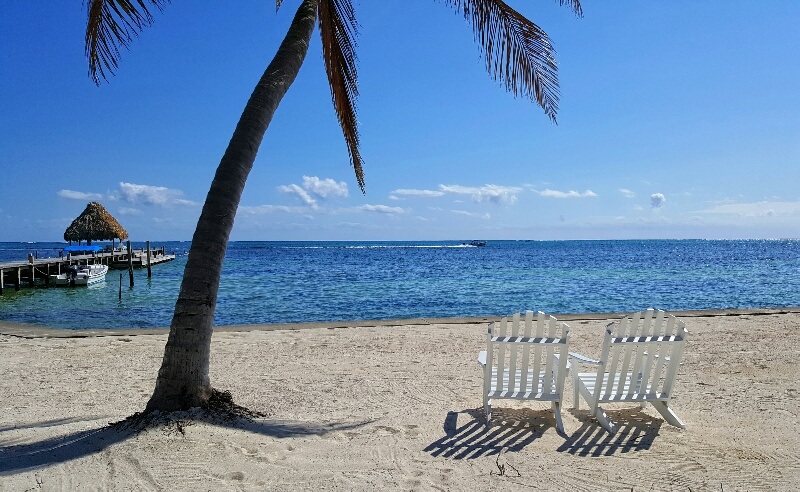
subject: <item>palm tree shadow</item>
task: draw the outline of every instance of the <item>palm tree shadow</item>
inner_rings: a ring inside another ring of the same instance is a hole
[[[0,440],[0,475],[67,462],[100,452],[112,445],[119,443],[148,430],[160,430],[168,434],[177,433],[184,434],[186,428],[199,422],[229,428],[280,439],[298,436],[321,436],[332,432],[358,428],[371,422],[346,423],[338,422],[322,423],[296,422],[281,420],[273,420],[245,415],[221,414],[197,409],[192,411],[152,415],[142,418],[142,414],[137,414],[119,422],[109,424],[93,429],[79,431],[34,442],[18,443],[19,440]]]
[[[588,410],[581,411],[571,410],[572,415],[581,422],[581,427],[570,436],[557,450],[580,456],[609,456],[619,453],[627,453],[633,451],[640,451],[649,449],[658,435],[663,421],[644,413],[637,407],[633,409],[627,409],[607,412],[612,421],[618,426],[617,432],[612,436],[589,416]]]
[[[483,409],[472,409],[459,412],[448,412],[444,422],[443,430],[445,435],[427,446],[424,450],[433,456],[460,459],[473,459],[485,456],[498,455],[503,451],[519,451],[542,435],[548,427],[553,427],[553,416],[551,411],[536,411],[528,408],[518,409],[498,408],[494,410],[491,425],[487,427]],[[463,415],[467,421],[459,427],[458,420]]]

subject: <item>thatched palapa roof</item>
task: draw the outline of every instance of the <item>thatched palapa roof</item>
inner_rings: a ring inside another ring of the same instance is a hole
[[[116,219],[108,213],[104,206],[97,202],[92,202],[87,205],[85,210],[76,218],[66,230],[64,234],[64,240],[69,241],[96,240],[112,240],[116,238],[123,239],[128,237],[126,230],[122,227]]]

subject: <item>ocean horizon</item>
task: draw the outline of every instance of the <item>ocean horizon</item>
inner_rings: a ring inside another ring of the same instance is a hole
[[[800,240],[489,240],[485,247],[468,246],[470,240],[434,241],[231,241],[226,252],[214,325],[495,316],[531,309],[552,313],[625,312],[653,307],[668,310],[775,308],[800,306]],[[190,241],[151,241],[152,245],[176,254],[176,260],[152,267],[153,279],[147,279],[146,269],[135,270],[135,287],[129,289],[127,271],[111,270],[103,283],[86,288],[24,287],[18,292],[8,287],[0,298],[0,320],[62,328],[83,329],[165,327],[170,323],[189,249]],[[0,262],[23,260],[31,253],[43,258],[57,256],[64,242],[0,242]],[[144,247],[144,242],[132,242],[134,248]],[[122,300],[118,297],[122,273]]]

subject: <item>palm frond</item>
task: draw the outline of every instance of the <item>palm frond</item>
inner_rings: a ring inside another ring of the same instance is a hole
[[[578,17],[583,17],[582,7],[579,0],[558,0],[560,6],[568,5]]]
[[[500,0],[443,0],[458,12],[462,13],[467,21],[472,25],[475,39],[480,45],[485,58],[487,70],[494,79],[500,81],[514,96],[523,96],[538,104],[551,119],[555,123],[560,92],[559,88],[555,55],[555,50],[547,34],[532,22]],[[580,6],[577,0],[568,3]]]
[[[144,28],[152,24],[153,18],[150,9],[154,7],[160,11],[168,4],[170,0],[88,0],[88,16],[85,43],[85,51],[89,64],[89,75],[98,86],[101,78],[107,80],[107,75],[113,75],[118,66],[120,55],[119,46],[127,49],[134,36],[138,35]]]
[[[318,9],[324,59],[334,107],[347,144],[349,154],[362,194],[365,190],[362,161],[360,153],[355,101],[358,95],[356,57],[355,51],[358,28],[351,0],[320,0]]]
[[[278,11],[281,5],[283,0],[276,0],[276,11]]]

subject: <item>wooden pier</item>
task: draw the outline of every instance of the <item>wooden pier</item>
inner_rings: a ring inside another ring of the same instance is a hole
[[[4,293],[5,285],[13,285],[15,291],[19,291],[22,286],[33,287],[37,281],[43,281],[45,285],[50,286],[50,275],[56,275],[62,273],[69,265],[90,264],[107,264],[110,269],[143,268],[175,259],[175,254],[167,254],[162,246],[157,249],[146,249],[132,250],[130,260],[127,250],[122,249],[79,255],[71,255],[55,258],[42,258],[36,259],[30,254],[28,260],[0,263],[0,296]]]

